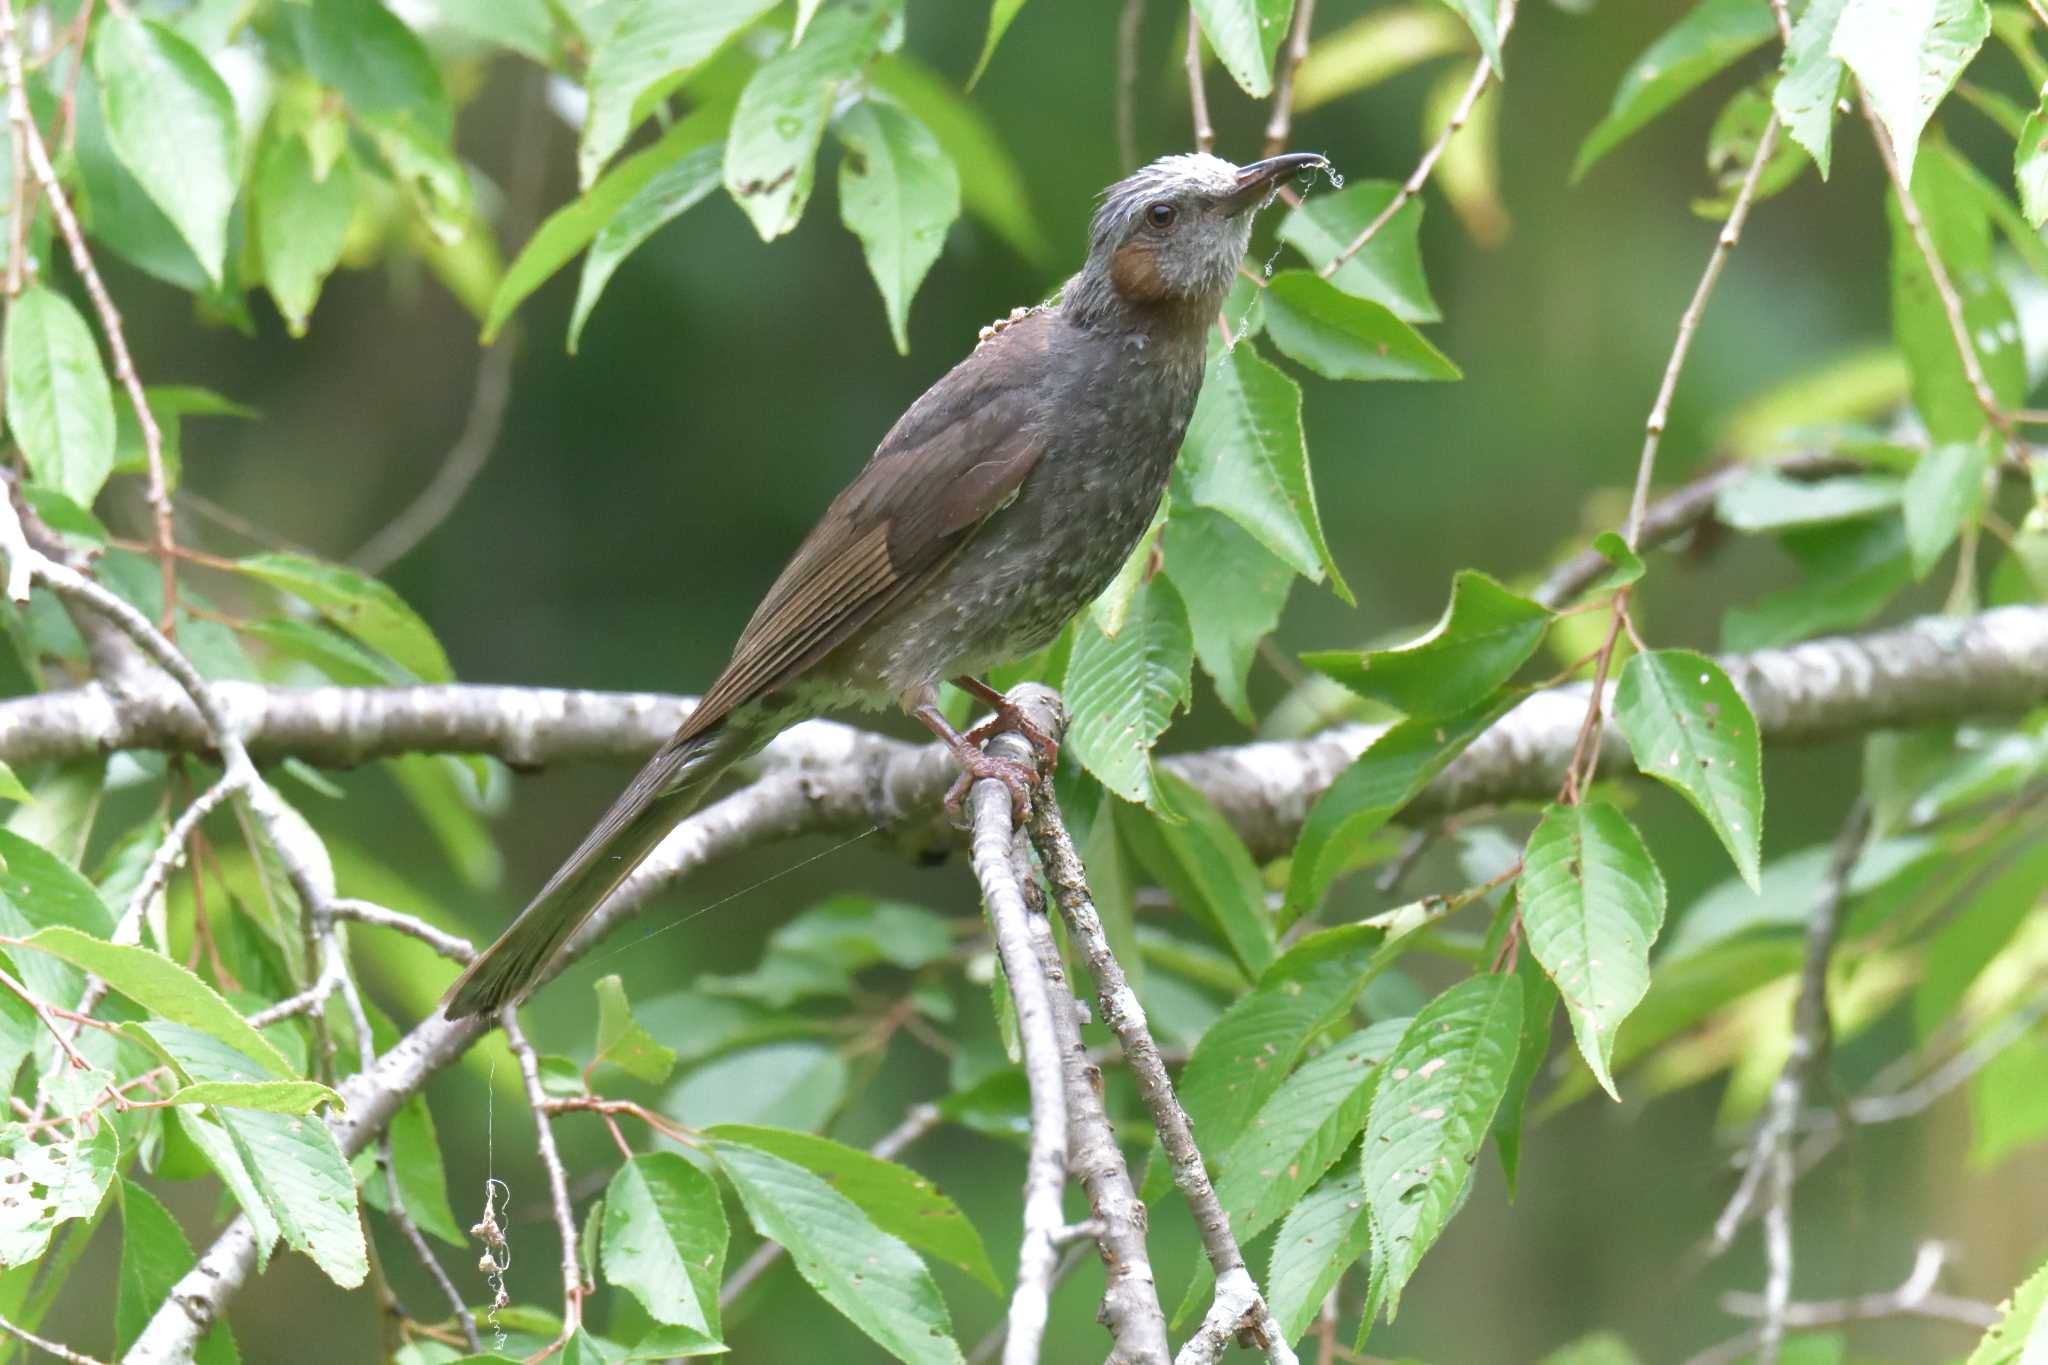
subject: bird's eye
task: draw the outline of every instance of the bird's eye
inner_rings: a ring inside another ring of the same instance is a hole
[[[1150,226],[1156,229],[1162,230],[1172,227],[1179,213],[1172,203],[1161,201],[1150,204],[1146,211],[1146,219]]]

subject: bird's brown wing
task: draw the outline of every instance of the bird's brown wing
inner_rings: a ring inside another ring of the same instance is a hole
[[[1017,490],[1043,451],[1044,435],[1034,423],[1049,362],[1055,317],[1038,313],[1006,326],[936,384],[905,413],[855,480],[841,493],[767,593],[734,649],[733,658],[688,720],[680,739],[708,727],[736,707],[784,686],[844,641],[891,602],[935,574]]]

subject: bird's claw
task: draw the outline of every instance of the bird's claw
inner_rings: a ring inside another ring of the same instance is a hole
[[[1059,742],[1034,725],[1019,709],[1005,699],[998,703],[991,718],[967,732],[962,738],[978,749],[991,738],[1002,733],[1016,733],[1028,741],[1041,759],[1040,772],[1048,776],[1055,771],[1060,750]]]
[[[976,747],[958,755],[963,771],[947,792],[944,803],[949,819],[958,827],[968,823],[963,814],[964,803],[974,784],[984,778],[1001,782],[1011,794],[1013,820],[1020,826],[1029,818],[1032,807],[1032,792],[1040,780],[1037,772],[1029,765],[1019,760],[988,754]]]

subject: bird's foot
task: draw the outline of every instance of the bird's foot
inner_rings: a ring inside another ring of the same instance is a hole
[[[1016,706],[998,694],[993,704],[994,716],[967,732],[963,739],[978,748],[999,733],[1014,732],[1026,739],[1041,759],[1039,772],[1048,777],[1055,771],[1060,750],[1059,742],[1032,724]]]
[[[949,818],[957,827],[968,824],[963,809],[965,801],[974,784],[982,779],[993,779],[1001,782],[1010,792],[1013,819],[1019,827],[1028,820],[1032,807],[1032,793],[1040,780],[1038,773],[1028,764],[1015,759],[989,754],[977,747],[969,746],[954,753],[963,770],[945,796],[945,808]]]

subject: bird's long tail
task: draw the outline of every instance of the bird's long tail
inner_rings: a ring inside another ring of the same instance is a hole
[[[496,1010],[527,992],[557,951],[677,824],[697,808],[725,770],[759,750],[775,731],[751,723],[743,712],[732,714],[693,734],[687,726],[652,758],[586,838],[497,941],[468,966],[445,998],[444,1013],[450,1020]]]

